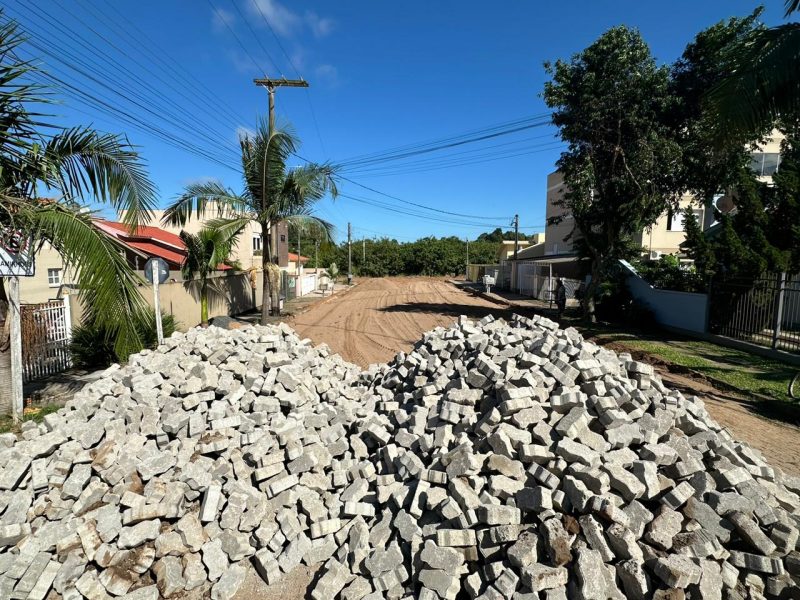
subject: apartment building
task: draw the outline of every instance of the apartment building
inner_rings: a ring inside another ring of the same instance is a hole
[[[651,227],[645,228],[634,236],[634,241],[642,247],[645,255],[656,258],[662,255],[680,253],[680,245],[685,239],[683,210],[689,206],[705,230],[714,224],[714,211],[711,206],[703,206],[692,194],[686,193],[678,201],[679,209],[667,211]],[[575,255],[574,240],[571,236],[574,228],[574,221],[565,208],[556,203],[562,198],[566,188],[564,183],[563,176],[558,170],[549,174],[547,179],[546,212],[547,223],[545,237],[544,259]],[[761,182],[770,183],[780,164],[780,146],[785,136],[775,129],[768,140],[751,153],[751,167]],[[724,213],[735,210],[735,197],[725,194],[720,194],[713,199],[714,207]],[[563,217],[560,223],[550,225],[550,219],[557,217]]]

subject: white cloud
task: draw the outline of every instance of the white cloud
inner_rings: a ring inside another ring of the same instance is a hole
[[[263,23],[264,17],[279,36],[292,37],[301,28],[308,27],[316,38],[327,36],[335,27],[335,22],[330,18],[321,16],[313,11],[306,11],[302,16],[283,5],[277,0],[250,0],[247,5],[256,25],[267,26]]]
[[[305,20],[315,36],[315,37],[320,38],[329,34],[335,28],[335,23],[331,18],[321,17],[314,11],[306,11],[305,16]]]
[[[248,6],[250,10],[258,19],[256,23],[260,22],[263,17],[267,19],[277,34],[285,36],[290,36],[299,24],[301,20],[299,16],[281,4],[276,0],[251,0]]]
[[[234,15],[230,12],[220,8],[219,8],[214,11],[212,18],[212,25],[216,31],[223,31],[227,29],[227,27],[232,27],[236,20]]]

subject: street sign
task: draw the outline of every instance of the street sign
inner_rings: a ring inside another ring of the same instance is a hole
[[[158,274],[158,283],[161,284],[165,283],[169,276],[169,267],[165,260],[161,258],[151,258],[145,263],[144,274],[146,280],[150,283],[154,283],[154,279],[153,275],[154,269]]]
[[[166,262],[160,258],[152,258],[147,261],[144,271],[145,277],[153,286],[155,319],[156,325],[157,340],[159,345],[163,343],[163,331],[159,292],[159,285],[165,282],[169,275],[169,268]]]
[[[35,275],[35,266],[32,237],[19,230],[0,229],[0,277],[31,277]]]

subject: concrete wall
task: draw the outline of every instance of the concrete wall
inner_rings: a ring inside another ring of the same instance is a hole
[[[241,314],[261,305],[263,279],[261,271],[250,274],[240,272],[220,275],[212,278],[209,283],[209,317]],[[197,281],[179,282],[167,282],[159,286],[162,315],[172,315],[178,322],[178,329],[184,331],[199,324],[200,318],[199,286]],[[150,306],[155,306],[151,286],[141,286],[140,291]],[[255,290],[251,285],[255,281]]]
[[[658,323],[663,326],[688,332],[705,333],[707,322],[708,296],[704,294],[682,292],[656,289],[639,276],[633,267],[625,261],[619,261],[628,274],[627,283],[629,290],[634,298],[652,311]]]

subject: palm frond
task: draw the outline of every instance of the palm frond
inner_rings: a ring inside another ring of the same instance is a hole
[[[213,219],[206,222],[204,229],[211,230],[217,234],[216,242],[220,244],[227,244],[231,247],[234,246],[238,237],[252,220],[248,217],[234,217],[228,218]]]
[[[330,222],[314,215],[310,214],[299,214],[287,215],[283,220],[287,222],[290,226],[312,235],[320,237],[322,242],[333,242],[336,230],[335,226]]]
[[[788,18],[793,12],[797,12],[800,8],[800,0],[785,0],[785,18]]]
[[[724,131],[731,135],[768,128],[783,115],[797,114],[800,109],[800,23],[790,23],[781,26],[754,31],[746,42],[735,47],[732,51],[737,65],[732,75],[724,79],[709,92],[707,99],[709,108],[719,120]]]
[[[240,144],[242,155],[242,162],[245,185],[253,199],[254,205],[263,213],[268,210],[272,200],[281,189],[287,172],[287,165],[298,144],[297,139],[288,127],[276,128],[270,132],[267,122],[262,119],[254,135],[245,134],[240,139]]]
[[[149,309],[139,292],[138,284],[141,280],[134,273],[113,241],[93,226],[90,215],[71,210],[57,202],[22,209],[40,239],[47,240],[61,255],[80,283],[80,297],[90,318],[107,329],[111,335],[118,356],[123,357],[141,349],[144,344],[136,325],[148,322]]]
[[[118,211],[125,211],[124,223],[133,229],[149,221],[157,201],[155,186],[150,180],[137,152],[128,144],[113,134],[102,134],[87,128],[72,128],[56,134],[48,140],[41,153],[31,153],[30,162],[34,166],[37,178],[50,187],[58,189],[68,201],[78,201],[93,195],[98,201],[110,204]]]
[[[46,103],[50,101],[43,86],[33,83],[29,77],[40,71],[33,61],[21,59],[17,53],[18,48],[26,41],[26,37],[21,33],[19,25],[14,21],[5,17],[5,13],[0,8],[0,149],[4,155],[19,159],[38,140],[37,127],[49,127],[46,123],[36,120],[44,115],[30,111],[27,105]]]
[[[188,184],[172,205],[167,208],[162,219],[163,224],[184,226],[191,218],[193,213],[198,220],[204,218],[208,210],[216,211],[216,218],[224,218],[230,215],[237,215],[251,211],[251,204],[247,195],[240,195],[217,181],[203,181]]]

